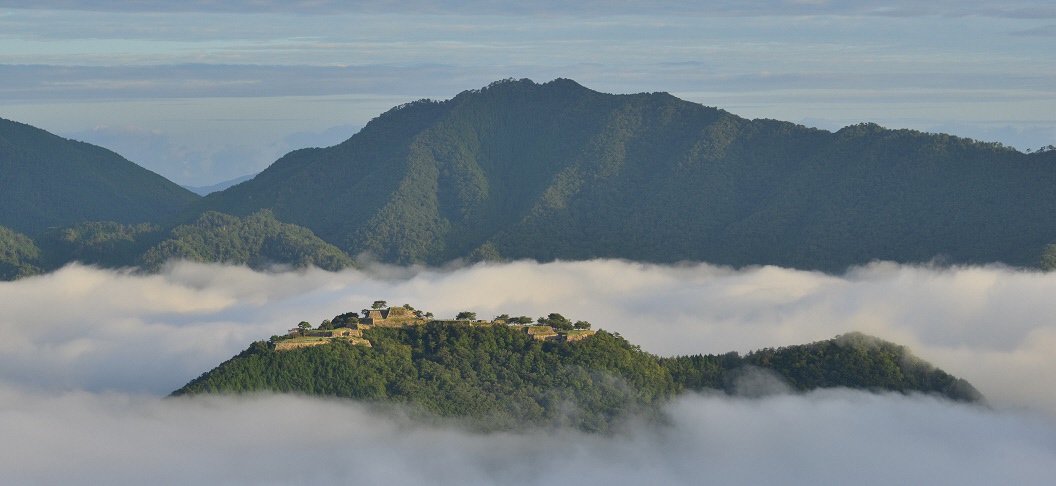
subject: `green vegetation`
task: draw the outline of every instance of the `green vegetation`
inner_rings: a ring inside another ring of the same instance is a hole
[[[1039,263],[1039,267],[1043,270],[1047,272],[1056,270],[1056,244],[1049,244],[1044,247]]]
[[[41,251],[30,238],[5,227],[0,226],[0,280],[12,280],[37,274],[42,272]]]
[[[859,124],[833,132],[772,120],[750,120],[661,93],[612,95],[594,92],[568,79],[543,83],[507,79],[441,102],[424,100],[396,107],[376,118],[350,139],[333,147],[292,151],[250,181],[201,198],[100,147],[64,139],[24,124],[0,121],[0,225],[34,238],[43,260],[6,265],[29,272],[52,269],[72,260],[112,267],[138,264],[157,270],[166,258],[247,264],[257,268],[272,263],[339,269],[352,264],[349,256],[366,252],[384,262],[442,264],[458,258],[490,261],[619,258],[650,262],[702,261],[735,266],[766,264],[837,272],[878,259],[901,262],[990,263],[1056,268],[1056,221],[1037,216],[1056,212],[1056,149],[1024,153],[998,145],[945,135]],[[25,273],[7,269],[4,279]]]
[[[278,221],[270,211],[263,210],[243,218],[212,212],[203,213],[194,224],[175,227],[168,238],[149,249],[141,258],[141,266],[148,270],[155,270],[171,259],[183,259],[202,262],[219,262],[248,265],[254,268],[262,268],[275,263],[288,264],[300,268],[315,266],[329,270],[336,270],[353,265],[351,258],[340,250],[316,237],[310,230]]]
[[[0,193],[0,224],[16,231],[35,236],[51,227],[67,226],[87,221],[115,221],[122,224],[161,223],[171,219],[199,196],[101,147],[62,138],[25,124],[0,119]]]
[[[911,262],[983,263],[996,261],[1033,267],[1046,244],[1056,241],[1056,221],[1036,217],[1056,210],[1056,150],[1025,154],[996,144],[908,130],[888,130],[872,124],[853,125],[835,133],[772,120],[750,120],[663,94],[606,95],[560,79],[545,84],[508,80],[440,102],[422,101],[395,108],[371,121],[362,131],[338,146],[292,152],[250,181],[197,202],[187,218],[209,209],[242,216],[269,207],[281,221],[303,225],[351,255],[366,251],[387,262],[440,264],[455,258],[552,260],[609,257],[655,262],[694,260],[733,265],[768,264],[833,271],[878,259]]]
[[[151,246],[159,242],[164,236],[162,228],[154,224],[125,225],[110,221],[104,222],[83,222],[72,226],[52,229],[39,236],[36,241],[46,256],[49,268],[54,269],[72,261],[108,267],[123,267],[132,266],[136,259]]]
[[[324,242],[304,228],[279,222],[267,210],[242,218],[212,212],[204,214],[192,225],[183,225],[166,232],[160,226],[152,224],[125,225],[114,222],[89,222],[48,230],[34,240],[0,226],[0,279],[7,280],[56,269],[72,261],[112,268],[137,266],[147,271],[156,271],[169,259],[183,259],[202,262],[220,262],[249,265],[254,268],[264,268],[272,264],[284,264],[302,268],[313,265],[328,270],[336,270],[354,265],[350,257],[335,247]]]
[[[460,419],[470,426],[493,431],[552,425],[567,425],[590,431],[608,431],[633,415],[660,418],[658,405],[687,390],[736,391],[739,377],[751,369],[770,370],[796,390],[838,386],[873,390],[936,393],[955,400],[978,401],[981,397],[972,386],[911,356],[903,347],[858,334],[850,334],[812,344],[757,351],[742,357],[736,353],[661,358],[645,352],[616,334],[600,331],[578,341],[546,339],[532,333],[532,328],[544,326],[473,325],[467,322],[437,321],[428,324],[357,329],[365,340],[335,338],[314,346],[278,351],[275,346],[284,342],[318,338],[319,331],[306,331],[308,336],[272,337],[271,344],[261,341],[176,391],[172,395],[271,391],[351,398],[377,404],[401,404],[411,413]],[[567,333],[590,333],[581,329]]]
[[[912,355],[905,347],[859,333],[848,333],[832,339],[809,344],[759,350],[740,358],[736,353],[716,356],[695,355],[660,359],[685,388],[693,390],[720,388],[728,390],[733,385],[729,371],[744,366],[752,366],[776,372],[793,390],[806,391],[818,388],[843,387],[886,391],[936,393],[959,401],[977,401],[981,399],[980,393],[964,380],[957,379]]]

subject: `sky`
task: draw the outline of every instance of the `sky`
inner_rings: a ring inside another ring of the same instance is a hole
[[[771,267],[733,269],[702,264],[669,266],[596,259],[584,262],[482,264],[444,268],[374,266],[366,270],[255,272],[242,267],[181,263],[149,276],[75,265],[44,275],[0,284],[0,431],[0,470],[12,484],[287,484],[291,483],[494,484],[849,484],[1050,484],[1056,468],[1056,348],[1055,275],[994,266],[941,268],[878,263],[834,275]],[[249,346],[306,320],[314,324],[381,299],[397,305],[407,303],[445,318],[467,310],[486,318],[501,314],[540,316],[553,312],[618,333],[653,354],[720,353],[806,343],[857,330],[908,346],[915,355],[973,383],[988,398],[986,406],[951,403],[931,396],[868,393],[841,389],[750,398],[688,393],[665,406],[666,423],[632,421],[609,436],[546,428],[514,433],[476,433],[447,422],[410,419],[395,410],[382,413],[351,401],[283,395],[165,399],[165,395]]]
[[[528,78],[541,82],[564,76],[597,91],[612,93],[664,92],[750,118],[773,118],[832,130],[868,120],[889,127],[948,133],[1033,150],[1056,142],[1056,9],[1049,0],[939,0],[923,3],[909,0],[599,1],[574,2],[414,1],[407,2],[234,0],[228,1],[0,0],[0,117],[27,123],[63,136],[102,145],[180,184],[203,186],[257,172],[291,149],[338,144],[390,107],[423,98],[442,99],[507,78]]]

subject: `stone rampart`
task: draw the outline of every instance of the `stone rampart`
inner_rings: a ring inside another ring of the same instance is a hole
[[[326,344],[330,342],[329,340],[314,340],[312,341],[284,341],[275,343],[275,350],[279,351],[283,351]]]

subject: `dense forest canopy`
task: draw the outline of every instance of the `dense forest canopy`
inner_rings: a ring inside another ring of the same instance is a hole
[[[204,262],[221,262],[231,264],[243,264],[255,268],[263,268],[273,264],[286,264],[301,268],[312,266],[328,270],[337,270],[353,265],[352,259],[340,250],[318,238],[309,229],[280,222],[266,209],[242,218],[214,212],[203,213],[192,225],[182,225],[173,229],[168,238],[149,249],[140,259],[141,267],[148,270],[157,270],[167,261],[177,259]]]
[[[255,269],[265,269],[277,264],[300,268],[315,267],[333,271],[356,265],[352,258],[337,248],[321,240],[306,228],[280,222],[266,209],[242,218],[213,212],[205,212],[191,224],[177,226],[168,230],[154,224],[125,225],[111,221],[79,223],[75,225],[50,229],[34,240],[0,226],[0,278],[10,280],[56,269],[73,261],[110,268],[135,267],[141,271],[152,272],[160,270],[167,261],[180,260],[245,265]]]
[[[5,227],[0,226],[0,280],[12,280],[41,273],[43,264],[40,250],[30,238]]]
[[[907,262],[1000,263],[1036,266],[1045,245],[1056,241],[1056,222],[1035,217],[1056,210],[1056,151],[1025,154],[998,144],[859,123],[834,133],[775,120],[751,120],[664,94],[607,95],[561,79],[547,83],[507,80],[439,102],[427,100],[400,106],[376,118],[351,139],[334,147],[296,151],[285,156],[254,179],[196,202],[188,215],[207,209],[241,215],[269,207],[280,220],[301,225],[353,255],[366,251],[387,262],[439,264],[454,258],[551,260],[608,257],[657,262],[692,260],[734,265],[767,264],[833,271],[878,259]]]
[[[555,425],[566,425],[592,431],[607,431],[633,415],[658,417],[659,405],[682,392],[759,393],[745,388],[746,380],[762,373],[791,390],[805,391],[823,387],[845,387],[881,391],[933,393],[955,400],[980,401],[981,395],[970,385],[912,356],[904,347],[856,333],[805,345],[760,350],[742,356],[737,353],[660,358],[639,348],[617,334],[601,331],[575,341],[534,337],[519,319],[509,318],[483,324],[470,321],[438,321],[396,327],[362,326],[360,339],[336,339],[317,345],[285,350],[275,349],[288,339],[312,339],[273,336],[270,342],[261,341],[172,393],[177,396],[213,393],[241,393],[271,391],[349,398],[380,404],[400,404],[407,413],[459,419],[472,426],[490,430]],[[320,324],[319,329],[333,329],[335,325],[357,327],[357,313],[346,313]],[[312,326],[303,321],[296,330],[303,336]],[[560,313],[537,319],[541,323]]]
[[[66,226],[88,221],[114,221],[122,224],[159,223],[168,222],[199,196],[156,174],[141,167],[102,147],[66,139],[21,123],[0,119],[0,225],[33,237],[52,227]]]

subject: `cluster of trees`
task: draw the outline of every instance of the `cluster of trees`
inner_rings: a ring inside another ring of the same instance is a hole
[[[318,238],[309,229],[281,222],[267,209],[242,218],[215,212],[204,212],[193,224],[177,226],[164,241],[150,248],[140,259],[140,266],[148,270],[157,270],[168,260],[180,259],[204,262],[219,262],[248,265],[254,268],[262,268],[274,264],[286,264],[301,268],[313,266],[329,270],[336,270],[354,265],[352,259],[342,251]]]
[[[49,229],[34,239],[0,226],[0,279],[9,280],[56,269],[72,261],[112,268],[135,267],[148,272],[158,271],[167,261],[176,259],[246,265],[257,269],[279,264],[302,268],[313,266],[333,271],[356,265],[351,257],[334,246],[321,240],[305,228],[281,222],[267,209],[242,218],[214,212],[205,212],[191,224],[177,226],[167,231],[155,223],[123,224],[111,221],[78,223],[70,226]]]
[[[0,226],[0,280],[12,280],[41,273],[42,259],[40,250],[31,239],[6,227]]]
[[[572,343],[540,341],[510,326],[476,327],[458,323],[400,328],[373,328],[363,334],[374,346],[370,348],[337,341],[321,346],[278,352],[261,341],[176,391],[172,395],[274,391],[351,398],[369,402],[405,405],[409,413],[465,419],[469,425],[489,430],[562,424],[590,431],[607,431],[633,416],[658,416],[659,404],[686,390],[734,390],[736,376],[748,366],[769,370],[799,391],[828,386],[912,392],[938,393],[956,400],[975,401],[981,397],[971,386],[910,356],[902,347],[854,334],[806,345],[758,351],[742,357],[736,353],[661,358],[643,351],[617,334],[599,331],[592,338]]]
[[[558,313],[551,313],[547,316],[538,318],[537,324],[549,326],[557,330],[590,329],[592,325],[586,321],[577,321],[574,323],[560,314]]]
[[[111,221],[103,222],[83,222],[70,226],[50,229],[39,236],[36,240],[47,258],[49,267],[56,268],[73,261],[106,267],[116,267],[131,266],[152,246],[158,244],[166,237],[160,225],[148,223],[134,224],[122,224]]]

